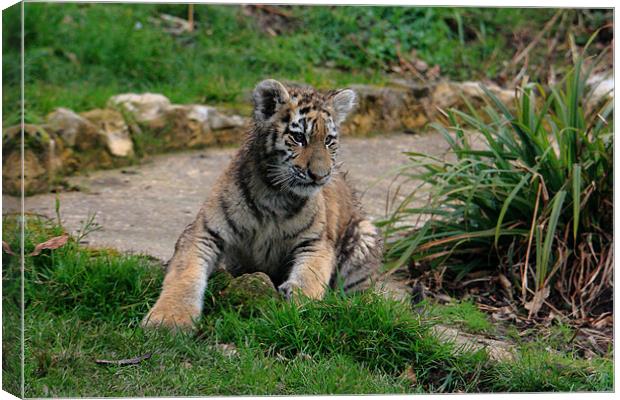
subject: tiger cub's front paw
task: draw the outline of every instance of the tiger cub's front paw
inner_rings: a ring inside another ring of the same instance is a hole
[[[290,300],[293,296],[294,294],[298,294],[303,293],[301,286],[297,282],[289,280],[281,284],[278,288],[278,290],[282,297],[283,297],[287,300]]]
[[[200,316],[200,310],[189,310],[185,307],[169,307],[156,304],[145,317],[142,322],[142,326],[145,328],[157,328],[161,327],[173,330],[188,330],[192,328],[195,320]]]

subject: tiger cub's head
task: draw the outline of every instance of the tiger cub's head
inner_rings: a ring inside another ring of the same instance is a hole
[[[270,184],[281,189],[290,191],[301,196],[311,195],[328,182],[334,169],[339,137],[338,128],[355,105],[357,96],[353,90],[345,89],[322,93],[308,87],[286,87],[278,81],[269,79],[259,83],[253,92],[254,110],[254,123],[256,128],[257,142],[261,143],[259,156],[264,167],[264,174]]]

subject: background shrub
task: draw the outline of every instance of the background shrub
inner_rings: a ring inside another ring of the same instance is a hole
[[[411,261],[428,263],[434,267],[446,266],[457,280],[473,270],[490,269],[505,275],[531,316],[536,315],[545,301],[554,305],[571,317],[581,318],[610,311],[612,302],[613,238],[612,232],[613,210],[613,98],[602,104],[591,104],[585,83],[597,61],[580,59],[560,83],[547,89],[535,84],[524,84],[519,90],[514,113],[487,90],[488,104],[481,113],[470,106],[468,113],[452,110],[446,113],[450,127],[434,124],[449,143],[456,161],[443,161],[421,154],[411,153],[411,163],[404,174],[410,179],[423,181],[430,194],[420,189],[407,197],[390,219],[384,222],[389,243],[387,256],[396,266]],[[411,224],[420,213],[429,217],[421,227]],[[430,199],[426,206],[419,206],[422,195]]]

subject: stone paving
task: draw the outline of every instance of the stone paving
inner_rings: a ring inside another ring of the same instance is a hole
[[[142,165],[110,170],[102,170],[81,176],[75,176],[68,179],[70,185],[79,187],[80,191],[63,192],[59,194],[63,224],[70,231],[77,231],[90,214],[96,213],[95,221],[101,225],[102,229],[91,234],[86,238],[88,245],[112,247],[121,250],[148,254],[166,261],[172,254],[175,242],[185,226],[192,221],[215,181],[235,152],[234,148],[209,148],[204,150],[154,156]],[[407,134],[382,135],[366,138],[347,138],[342,139],[340,160],[344,163],[342,168],[349,171],[349,176],[362,197],[363,204],[369,215],[375,219],[386,216],[386,200],[394,194],[399,181],[394,181],[396,170],[407,162],[408,158],[403,152],[414,151],[437,155],[443,154],[447,148],[445,140],[435,133],[413,135]],[[55,193],[30,196],[25,199],[25,207],[27,211],[54,217]],[[3,195],[3,212],[13,212],[19,210],[19,198]],[[412,185],[405,183],[396,199],[400,200]]]

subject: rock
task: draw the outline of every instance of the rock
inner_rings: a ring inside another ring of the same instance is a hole
[[[432,93],[432,100],[433,104],[442,109],[447,109],[454,106],[460,102],[459,93],[454,89],[453,85],[449,82],[439,82],[435,87]]]
[[[108,101],[109,109],[98,109],[78,114],[68,109],[60,108],[46,116],[46,125],[42,126],[50,142],[44,145],[40,143],[43,136],[31,142],[46,150],[33,150],[28,156],[32,178],[29,182],[29,187],[36,191],[44,187],[59,170],[64,173],[91,168],[105,168],[126,165],[134,155],[134,140],[148,148],[151,138],[155,151],[196,148],[214,145],[239,144],[245,135],[250,119],[202,104],[174,105],[163,95],[150,93],[127,93],[111,97]],[[454,82],[420,83],[396,79],[387,87],[364,85],[352,85],[359,98],[359,106],[342,125],[341,132],[345,135],[366,135],[372,133],[395,132],[416,132],[425,127],[430,120],[440,119],[436,109],[463,108],[462,96],[470,99],[475,106],[481,104],[485,95],[477,82]],[[603,97],[613,85],[613,78],[607,76],[593,78],[588,82],[592,86],[599,84],[595,92]],[[514,93],[489,83],[487,88],[508,105],[514,100]],[[3,172],[11,189],[14,193],[19,185],[14,182],[17,175]],[[17,159],[7,151],[5,159],[14,163]],[[419,64],[419,69],[426,69],[428,65]]]
[[[43,192],[49,190],[50,179],[39,158],[35,153],[30,150],[26,150],[24,154],[24,189],[26,194],[31,194]],[[2,176],[3,180],[2,184],[4,193],[16,196],[21,195],[21,154],[18,152],[13,152],[7,156],[3,156]]]
[[[427,108],[429,107],[425,98],[430,92],[428,86],[415,83],[403,79],[393,78],[391,82],[391,87],[382,87],[370,85],[353,85],[349,86],[358,94],[358,106],[343,123],[340,130],[343,135],[366,135],[374,133],[383,133],[409,131],[418,131],[426,125],[429,121]],[[245,91],[242,96],[244,102],[251,103],[251,91]],[[281,81],[286,84],[300,86],[307,86],[303,83],[292,81]]]
[[[236,115],[229,116],[221,113],[215,108],[210,107],[208,122],[209,126],[212,131],[220,130],[224,129],[239,128],[243,127],[246,123],[246,119],[240,116]]]
[[[237,357],[238,355],[238,351],[236,345],[233,343],[219,343],[217,344],[212,346],[213,349],[219,352],[223,355],[229,358]]]
[[[422,60],[418,59],[417,59],[414,64],[414,66],[418,71],[423,72],[427,71],[428,69],[429,68],[427,63]]]
[[[454,83],[456,90],[461,90],[466,97],[480,101],[487,96],[482,89],[480,82],[476,82],[466,81],[468,82]],[[503,103],[508,106],[511,106],[515,98],[515,91],[513,90],[504,89],[493,83],[484,83],[483,85]]]
[[[46,191],[50,189],[52,183],[58,172],[62,167],[62,161],[59,156],[59,150],[63,150],[58,140],[47,132],[44,127],[25,123],[24,130],[24,194],[29,195]],[[17,125],[7,128],[3,133],[3,165],[2,169],[3,183],[3,189],[7,194],[21,195],[21,127]]]
[[[350,87],[358,93],[358,107],[354,112],[345,122],[341,128],[342,134],[353,134],[362,135],[377,132],[390,132],[406,130],[417,130],[425,126],[428,121],[425,103],[415,98],[414,90],[404,87],[386,88],[364,85],[354,85]]]
[[[128,93],[114,96],[109,99],[106,107],[120,110],[127,113],[139,123],[155,129],[162,128],[165,123],[165,117],[167,112],[171,106],[169,99],[161,94],[146,93],[142,94]]]
[[[162,138],[167,149],[178,149],[205,146],[215,144],[215,138],[209,134],[208,118],[209,114],[208,107],[196,105],[174,105],[167,111],[166,116],[167,123],[165,129],[157,132],[157,136]]]
[[[482,89],[479,82],[453,82],[443,81],[436,84],[432,92],[431,97],[433,108],[437,107],[446,110],[450,108],[461,108],[464,106],[462,96],[466,97],[470,101],[474,104],[483,102],[487,96]],[[515,96],[514,91],[504,89],[492,83],[486,84],[485,82],[485,87],[507,106],[511,106]]]
[[[488,338],[484,336],[478,335],[470,334],[449,326],[438,324],[432,327],[433,334],[441,341],[455,343],[457,351],[470,351],[474,352],[484,349],[491,360],[501,362],[511,362],[515,360],[515,355],[517,352],[515,345],[511,343]]]
[[[159,15],[159,17],[161,22],[160,25],[163,25],[163,30],[173,35],[180,35],[188,32],[192,32],[196,26],[195,22],[191,23],[184,19],[174,16],[167,14],[163,13]]]
[[[229,286],[231,282],[234,278],[229,272],[223,269],[220,269],[213,272],[208,281],[208,291],[214,294],[218,294]]]
[[[614,79],[612,70],[603,73],[593,74],[588,78],[586,84],[592,91],[588,102],[590,105],[595,106],[600,103],[609,99],[614,99]]]
[[[208,313],[216,310],[229,309],[233,309],[245,316],[253,314],[265,301],[274,298],[279,298],[279,294],[270,279],[266,274],[260,272],[249,274],[244,274],[235,278],[227,271],[223,269],[219,269],[212,274],[208,282],[208,287],[205,293],[205,312]]]
[[[46,116],[46,126],[49,132],[57,137],[64,147],[59,153],[63,166],[63,173],[68,173],[85,167],[100,166],[101,160],[108,161],[109,157],[105,150],[105,141],[97,126],[82,116],[66,108],[59,108]],[[105,162],[107,167],[110,162]]]
[[[415,132],[425,127],[429,122],[437,118],[438,109],[463,108],[464,104],[461,96],[468,98],[474,105],[481,104],[486,96],[478,82],[453,82],[445,81],[421,83],[394,77],[387,88],[369,85],[352,85],[351,89],[355,90],[358,95],[358,108],[346,119],[341,128],[341,132],[346,135],[366,135],[371,133],[404,131],[409,132]],[[493,83],[486,83],[486,87],[505,104],[511,106],[515,97],[514,91],[501,88]],[[430,67],[421,60],[416,67],[423,71]],[[249,92],[244,95],[250,101],[250,96]],[[291,84],[303,85],[292,81]]]
[[[80,115],[89,121],[98,128],[99,134],[103,136],[106,147],[113,156],[120,157],[131,157],[134,155],[133,144],[127,124],[125,122],[121,113],[115,110],[109,109],[96,109],[82,113]]]
[[[231,280],[230,284],[226,288],[220,292],[221,296],[219,299],[220,307],[231,308],[246,316],[252,314],[264,304],[271,299],[278,299],[279,295],[270,278],[265,273],[257,272],[258,273],[245,274]]]
[[[57,135],[64,143],[68,147],[74,148],[81,151],[90,150],[98,148],[103,144],[102,139],[96,126],[86,119],[71,110],[64,108],[59,108],[46,116],[46,123],[49,130]]]
[[[206,146],[215,144],[219,145],[239,143],[245,131],[245,126],[248,120],[236,115],[230,116],[222,113],[213,107],[203,105],[192,104],[188,105],[172,105],[166,115],[167,126],[157,134],[164,139],[167,148],[174,149],[198,147]]]
[[[127,163],[125,159],[133,154],[133,144],[129,137],[128,129],[120,113],[113,110],[93,110],[79,115],[69,109],[59,108],[46,117],[46,127],[50,133],[61,139],[63,147],[59,152],[63,166],[63,173],[68,173],[79,169],[82,170],[90,168],[106,168],[123,165]],[[118,160],[112,156],[119,156]]]

